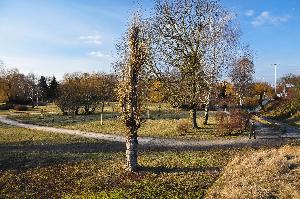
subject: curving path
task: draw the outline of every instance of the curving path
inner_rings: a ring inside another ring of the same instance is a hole
[[[259,123],[257,123],[257,140],[252,139],[250,140],[244,137],[232,139],[205,140],[201,141],[197,141],[180,139],[164,138],[142,137],[138,137],[139,145],[150,147],[172,147],[178,149],[183,148],[187,148],[203,150],[217,148],[245,147],[277,146],[279,146],[292,140],[300,140],[300,135],[299,131],[297,132],[282,133],[281,131],[273,129]],[[9,119],[5,116],[0,116],[0,122],[10,125],[24,128],[28,129],[37,130],[56,133],[63,134],[73,135],[88,138],[117,142],[125,142],[125,137],[117,135],[104,134],[84,131],[42,126],[30,124],[26,124],[13,120]]]

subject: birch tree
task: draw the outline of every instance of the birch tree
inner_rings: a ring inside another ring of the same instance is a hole
[[[141,109],[144,95],[143,94],[143,80],[145,76],[146,67],[149,55],[149,44],[146,32],[145,22],[141,18],[140,14],[135,14],[129,27],[121,43],[117,44],[118,60],[115,64],[118,80],[118,97],[122,108],[121,113],[121,118],[126,129],[126,169],[131,172],[137,171],[138,166],[137,158],[138,154],[138,130],[142,124]]]
[[[218,78],[225,59],[220,56],[227,56],[226,52],[226,48],[234,43],[235,37],[236,33],[232,23],[234,18],[229,17],[229,12],[222,7],[218,1],[202,0],[156,0],[155,12],[152,23],[152,35],[155,63],[154,70],[169,89],[171,96],[176,96],[179,101],[189,104],[191,114],[191,121],[194,129],[198,127],[196,119],[198,106],[210,100],[210,91],[214,81]]]
[[[205,55],[205,65],[204,69],[205,75],[204,82],[205,80],[207,86],[205,92],[205,111],[203,123],[204,125],[208,125],[209,110],[211,99],[216,87],[223,75],[232,64],[234,60],[236,50],[240,36],[240,32],[239,27],[235,19],[234,14],[224,9],[219,5],[214,5],[213,9],[217,10],[217,14],[211,14],[209,21],[209,33],[207,51]]]
[[[242,107],[243,105],[243,101],[245,96],[249,91],[250,86],[253,81],[253,76],[255,72],[255,70],[253,60],[253,56],[251,51],[248,45],[241,50],[241,55],[237,56],[237,57],[231,70],[229,74],[229,75],[234,86],[236,92],[237,92],[239,99],[239,106]]]

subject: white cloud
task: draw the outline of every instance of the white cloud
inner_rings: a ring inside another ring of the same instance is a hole
[[[96,34],[94,35],[80,36],[79,39],[82,40],[87,43],[91,43],[93,44],[100,45],[102,44],[102,40],[101,40],[102,38],[100,34]]]
[[[254,19],[251,23],[254,27],[265,25],[277,25],[281,23],[286,22],[290,17],[289,15],[279,16],[272,16],[268,11],[264,11]]]
[[[255,14],[254,10],[247,10],[245,13],[246,16],[250,17],[254,15]]]
[[[107,54],[105,54],[99,51],[91,51],[93,52],[89,52],[88,55],[93,57],[100,58],[111,58],[111,56]]]

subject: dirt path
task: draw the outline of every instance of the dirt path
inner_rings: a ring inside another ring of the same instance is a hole
[[[296,132],[288,132],[283,134],[281,131],[270,128],[264,125],[257,123],[257,139],[249,139],[244,137],[240,138],[232,139],[204,140],[202,141],[184,140],[165,138],[140,137],[138,137],[139,145],[150,147],[167,147],[184,148],[203,149],[222,148],[241,147],[245,147],[249,146],[253,147],[268,146],[279,146],[290,141],[291,139],[295,139],[300,140],[300,133]],[[125,142],[125,137],[122,136],[105,134],[76,130],[64,129],[62,128],[48,127],[30,124],[26,124],[16,121],[9,119],[5,116],[0,116],[0,122],[14,126],[35,130],[64,134],[79,136],[83,137],[116,142]]]

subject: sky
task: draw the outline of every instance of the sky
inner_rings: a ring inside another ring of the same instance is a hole
[[[16,67],[23,73],[34,73],[38,75],[55,76],[61,79],[65,73],[78,72],[89,72],[98,71],[113,72],[111,64],[114,59],[115,45],[125,31],[132,12],[136,6],[136,0],[25,0],[0,0],[0,58],[9,67]],[[254,53],[254,62],[256,69],[255,80],[274,82],[274,69],[272,64],[278,64],[278,78],[289,73],[300,75],[300,0],[219,0],[227,9],[235,13],[242,30],[242,41],[249,44]],[[146,13],[150,13],[153,6],[153,0],[142,0],[142,6]]]

